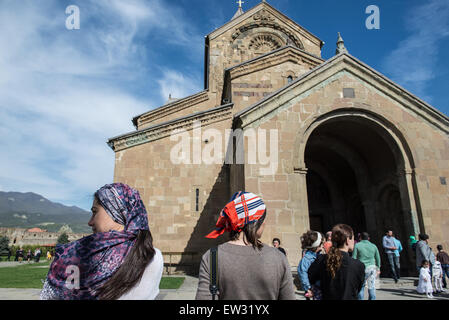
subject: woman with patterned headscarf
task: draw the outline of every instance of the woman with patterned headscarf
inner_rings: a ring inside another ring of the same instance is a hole
[[[229,231],[230,241],[218,246],[216,269],[218,291],[217,295],[220,300],[294,300],[295,296],[291,271],[286,256],[277,249],[264,244],[260,241],[265,225],[265,219],[267,212],[265,204],[261,198],[251,193],[243,192],[237,192],[221,212],[214,231],[209,234],[207,238],[214,239]],[[209,300],[213,299],[210,287],[211,282],[210,255],[210,249],[202,258],[199,275],[199,282],[196,296],[196,300]]]
[[[104,186],[95,193],[92,209],[92,216],[88,224],[92,227],[93,234],[74,242],[56,247],[55,258],[50,267],[40,298],[44,300],[71,300],[90,299],[113,300],[117,299],[130,300],[140,300],[155,299],[159,292],[159,284],[162,276],[163,266],[162,252],[152,246],[152,237],[149,229],[147,213],[138,191],[124,184],[117,183]]]

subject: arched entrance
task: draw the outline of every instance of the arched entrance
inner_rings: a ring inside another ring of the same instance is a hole
[[[414,274],[413,255],[408,247],[408,237],[415,234],[419,230],[412,179],[412,165],[402,141],[395,136],[393,132],[384,126],[381,121],[374,116],[355,112],[331,115],[315,122],[308,134],[304,151],[304,160],[307,171],[306,177],[310,228],[325,233],[338,223],[349,224],[357,234],[366,231],[371,235],[371,241],[377,245],[383,258],[382,238],[386,230],[391,229],[402,242],[404,249],[401,255],[401,268],[404,275]],[[382,270],[386,270],[387,261],[384,257]]]

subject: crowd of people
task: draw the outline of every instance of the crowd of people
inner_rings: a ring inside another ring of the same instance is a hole
[[[305,253],[298,266],[298,275],[307,299],[335,299],[364,300],[365,287],[368,287],[368,300],[375,300],[381,265],[381,256],[377,246],[370,241],[370,235],[366,232],[359,234],[357,242],[353,237],[353,231],[348,225],[336,225],[334,229],[326,234],[326,241],[321,240],[325,237],[318,231],[309,231],[302,236],[301,241]],[[439,293],[444,292],[447,285],[446,275],[449,279],[449,256],[443,249],[442,245],[437,245],[438,255],[434,254],[428,243],[429,235],[420,233],[418,242],[414,236],[410,236],[410,247],[416,254],[416,267],[419,274],[419,280],[416,291],[421,294],[425,294],[429,298],[434,298],[433,293]],[[393,231],[389,230],[382,239],[382,245],[388,262],[389,270],[394,280],[397,284],[401,276],[400,255],[403,249],[401,242],[394,236]],[[342,266],[340,273],[334,271]]]
[[[39,263],[42,255],[42,251],[39,247],[37,248],[33,251],[29,248],[28,250],[25,257],[25,252],[21,246],[20,248],[16,250],[15,255],[14,261],[17,262],[21,263],[25,260],[29,263],[33,261],[37,263]],[[12,253],[11,248],[8,248],[7,262],[8,261],[10,261]],[[48,251],[47,254],[47,260],[51,260],[52,256],[50,251]]]
[[[92,227],[93,234],[82,239],[56,247],[55,255],[40,295],[40,299],[155,299],[159,292],[159,285],[163,271],[163,261],[161,252],[154,245],[148,222],[148,215],[138,191],[125,184],[116,183],[104,186],[95,193],[92,208],[92,216],[88,224]],[[215,227],[206,237],[213,240],[228,232],[229,241],[210,249],[202,256],[196,299],[201,300],[219,299],[224,300],[296,300],[291,270],[286,251],[278,238],[273,239],[271,247],[260,241],[264,231],[268,211],[262,198],[252,193],[242,191],[235,193],[221,211]],[[370,240],[370,235],[364,232],[356,236],[350,225],[338,224],[324,235],[316,231],[308,231],[301,236],[303,254],[298,266],[298,275],[307,299],[322,300],[363,300],[366,286],[370,300],[376,299],[376,282],[380,274],[381,258],[378,248]],[[447,285],[443,274],[448,275],[449,258],[440,245],[438,255],[432,257],[432,251],[428,246],[428,235],[419,235],[420,241],[409,242],[416,252],[420,284],[417,289],[430,295],[433,280],[438,291]],[[383,239],[383,245],[393,279],[398,282],[400,278],[399,257],[403,247],[390,230]],[[79,272],[69,269],[75,266]]]

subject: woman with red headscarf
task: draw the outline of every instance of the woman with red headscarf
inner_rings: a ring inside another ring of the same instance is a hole
[[[264,244],[260,240],[265,227],[266,207],[261,198],[251,193],[243,192],[237,192],[221,212],[216,225],[216,229],[205,237],[214,239],[226,232],[230,232],[230,241],[218,246],[216,270],[218,289],[217,295],[220,300],[295,300],[292,275],[289,264],[285,256],[277,249]],[[197,300],[212,300],[211,285],[210,250],[203,255],[200,268],[198,288],[196,296]]]

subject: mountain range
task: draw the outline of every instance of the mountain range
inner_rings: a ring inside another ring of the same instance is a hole
[[[26,193],[14,192],[0,192],[0,227],[21,228],[30,228],[37,227],[52,232],[57,232],[63,225],[67,225],[76,233],[90,233],[91,229],[87,224],[91,216],[90,212],[75,206],[67,206],[53,202],[38,194],[30,192]]]

